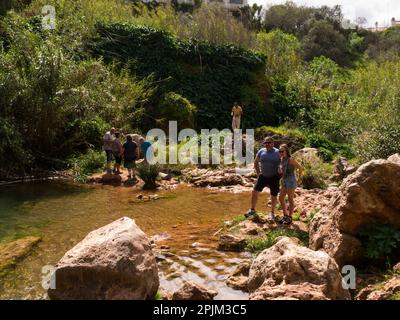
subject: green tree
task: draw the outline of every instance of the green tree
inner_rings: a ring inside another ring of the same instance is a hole
[[[297,38],[280,30],[277,29],[268,33],[262,32],[257,34],[257,42],[256,47],[266,55],[267,59],[266,71],[268,76],[279,76],[286,77],[298,67],[300,63],[300,53],[301,45]]]
[[[345,66],[350,64],[347,45],[346,37],[336,30],[331,23],[325,20],[314,21],[312,28],[303,40],[303,55],[305,60],[309,61],[316,57],[323,56],[328,57],[340,65]]]

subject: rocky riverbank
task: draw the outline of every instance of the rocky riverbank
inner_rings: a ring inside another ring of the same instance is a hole
[[[225,280],[229,287],[249,293],[249,299],[399,299],[400,290],[399,267],[400,256],[394,251],[386,254],[393,266],[388,267],[382,257],[375,257],[370,254],[380,250],[380,246],[372,247],[378,242],[370,241],[362,232],[364,227],[384,226],[385,234],[378,234],[381,242],[394,241],[390,236],[400,229],[400,189],[400,156],[396,154],[386,160],[370,161],[348,175],[339,187],[332,186],[325,190],[307,190],[299,188],[296,192],[296,206],[293,224],[289,227],[267,223],[266,209],[249,219],[237,215],[232,221],[225,221],[214,235],[220,241],[214,246],[199,245],[199,249],[238,253],[249,250],[250,254],[238,261],[236,267]],[[147,238],[130,218],[124,218],[91,233],[80,243],[66,254],[57,265],[62,285],[54,292],[49,292],[50,298],[61,299],[67,298],[124,299],[152,299],[156,297],[167,299],[213,299],[218,293],[217,289],[192,281],[184,281],[180,289],[168,292],[159,286],[157,267],[169,256],[168,234],[160,234],[156,237]],[[160,182],[177,186],[184,183],[196,187],[229,192],[251,191],[254,175],[240,176],[231,168],[211,169],[190,168],[183,170],[180,179],[166,174],[160,176]],[[350,264],[356,268],[356,288],[345,289],[342,285],[342,266]],[[74,278],[80,275],[88,281],[83,292],[76,289]],[[136,201],[154,201],[160,198],[155,195],[142,194],[137,196]],[[136,276],[146,269],[152,276],[147,277]],[[236,186],[240,191],[231,191]],[[126,273],[133,276],[126,279]]]

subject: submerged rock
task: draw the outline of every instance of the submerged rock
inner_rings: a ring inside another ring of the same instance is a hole
[[[263,251],[254,261],[250,269],[248,286],[251,300],[282,299],[314,300],[318,299],[350,299],[350,292],[342,287],[342,278],[337,265],[335,261],[324,252],[320,251],[314,251],[300,245],[298,239],[283,237],[272,247]]]
[[[156,260],[151,248],[150,242],[146,236],[135,223],[132,219],[125,217],[90,233],[79,243],[64,255],[56,266],[55,276],[57,288],[48,290],[48,294],[51,299],[73,299],[84,300],[89,299],[130,300],[153,299],[157,292],[159,285],[159,280]]]
[[[228,251],[239,252],[244,250],[246,245],[246,241],[244,237],[239,237],[229,234],[223,234],[222,236],[221,234],[219,241],[218,250],[223,251]]]
[[[213,300],[213,298],[219,293],[215,291],[207,288],[206,288],[199,284],[193,282],[185,281],[183,285],[177,292],[173,293],[172,298],[172,300]]]
[[[365,226],[373,224],[388,224],[399,230],[400,226],[400,166],[394,162],[385,160],[375,160],[362,165],[356,172],[345,179],[340,188],[332,198],[328,206],[315,216],[310,225],[310,247],[315,250],[322,249],[334,258],[340,266],[357,263],[363,256],[362,245],[358,236],[361,229]]]
[[[250,261],[242,261],[236,268],[228,277],[226,281],[227,285],[235,289],[245,291],[243,292],[248,292],[248,280],[251,263]]]
[[[41,241],[41,238],[39,237],[28,236],[9,243],[0,244],[0,275],[8,269],[14,267],[18,261],[22,259],[28,255],[37,243]]]

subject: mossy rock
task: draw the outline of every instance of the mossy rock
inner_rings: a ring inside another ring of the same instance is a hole
[[[8,270],[16,266],[17,263],[28,255],[32,250],[37,243],[41,241],[41,237],[27,236],[29,237],[22,238],[15,241],[3,244],[0,244],[0,276],[5,274]]]

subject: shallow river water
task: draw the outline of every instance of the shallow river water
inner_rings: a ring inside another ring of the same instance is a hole
[[[53,182],[37,184],[25,184],[0,188],[0,244],[30,235],[40,236],[42,240],[29,256],[20,262],[15,269],[0,279],[0,299],[47,299],[46,292],[41,286],[43,266],[53,265],[71,248],[84,238],[89,232],[124,216],[133,218],[141,229],[149,236],[158,235],[168,235],[169,239],[162,242],[169,247],[167,254],[162,253],[162,260],[158,262],[161,288],[168,291],[176,290],[185,279],[201,283],[218,291],[217,299],[246,299],[247,295],[240,291],[234,290],[226,286],[224,280],[240,261],[249,257],[244,253],[228,253],[216,251],[217,237],[213,236],[221,227],[223,222],[243,213],[248,208],[249,194],[235,194],[183,187],[170,191],[158,191],[157,194],[162,198],[154,201],[142,202],[135,197],[139,194],[130,188],[103,186],[83,186],[66,183]]]

